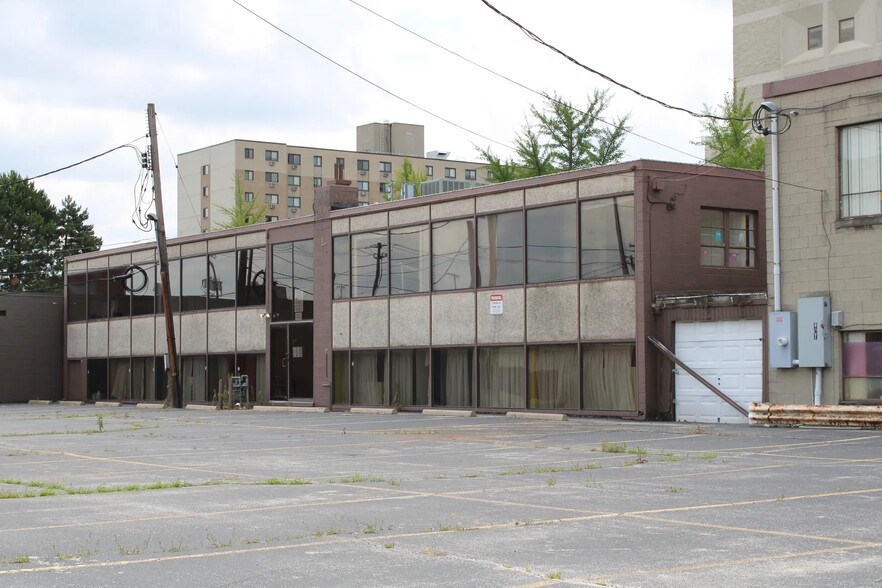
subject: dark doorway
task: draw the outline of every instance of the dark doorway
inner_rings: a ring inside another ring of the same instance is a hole
[[[271,401],[312,401],[313,397],[313,325],[311,321],[271,326]]]
[[[108,378],[107,369],[108,371],[108,363],[107,359],[89,359],[87,362],[87,399],[93,401],[109,399]]]

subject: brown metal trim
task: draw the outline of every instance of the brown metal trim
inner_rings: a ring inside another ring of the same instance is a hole
[[[728,404],[745,417],[748,417],[748,411],[742,407],[723,392],[714,386],[692,369],[668,349],[657,339],[653,336],[647,336],[647,340],[651,342],[660,352],[677,365],[683,369],[721,399]]]
[[[763,98],[771,98],[833,86],[876,77],[882,76],[882,60],[877,60],[799,77],[765,83],[762,88]]]

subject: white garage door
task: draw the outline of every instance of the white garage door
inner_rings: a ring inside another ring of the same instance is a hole
[[[675,326],[675,353],[683,362],[747,410],[750,402],[760,402],[762,397],[762,320],[737,320],[731,321],[697,322],[677,322]],[[675,384],[676,419],[680,421],[712,423],[744,423],[748,420],[681,368],[676,368]]]

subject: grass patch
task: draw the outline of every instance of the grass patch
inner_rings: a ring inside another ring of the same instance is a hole
[[[207,537],[209,542],[212,547],[216,549],[232,547],[235,533],[235,529],[229,539],[225,541],[218,540],[210,531],[207,531]]]
[[[123,556],[138,555],[147,549],[149,543],[149,539],[145,540],[143,544],[134,546],[130,548],[125,546],[119,542],[117,538],[116,543],[119,554]]]
[[[274,477],[260,482],[255,482],[254,485],[309,485],[314,483],[308,480],[295,478],[278,478]]]
[[[313,531],[312,535],[318,537],[338,535],[342,532],[335,528],[330,528],[326,530],[319,530]]]
[[[386,542],[388,543],[384,543],[383,546],[386,549],[390,549],[394,548],[395,544],[391,542]]]
[[[81,434],[88,435],[109,432],[128,432],[141,430],[148,427],[138,424],[134,424],[126,427],[111,429],[98,429],[100,428],[65,431],[54,430],[41,432],[13,433],[8,433],[0,434],[0,438],[11,438],[24,437],[43,436],[66,435],[72,435]],[[158,424],[149,428],[159,428]]]
[[[447,552],[437,548],[430,546],[424,546],[421,551],[426,555],[437,557],[442,557],[447,555]]]
[[[1,562],[8,564],[21,564],[30,562],[30,557],[25,554],[17,555],[9,558],[3,557]]]
[[[362,528],[362,534],[376,534],[378,531],[377,525],[374,523],[366,523]]]
[[[665,452],[660,455],[658,462],[677,462],[682,460],[682,458],[671,452]]]
[[[544,576],[548,579],[557,580],[562,579],[562,574],[559,572],[552,572],[554,573],[549,573]]]
[[[473,530],[474,527],[467,526],[461,523],[457,523],[452,525],[448,524],[444,524],[438,523],[438,530],[442,532],[449,532],[464,531]]]
[[[627,443],[615,443],[609,442],[605,439],[601,441],[600,451],[606,453],[625,453],[627,450]]]
[[[461,473],[460,478],[477,478],[482,476],[482,474],[478,473],[465,473],[467,474],[462,474]]]
[[[678,493],[682,492],[682,488],[675,487],[671,486],[666,489],[668,493]]]
[[[701,454],[696,457],[697,460],[709,461],[716,460],[718,456],[717,455],[716,453],[710,452],[709,453],[705,453]]]
[[[546,483],[547,486],[551,487],[555,485],[556,484],[556,480],[552,477],[553,478],[548,478],[545,483]]]

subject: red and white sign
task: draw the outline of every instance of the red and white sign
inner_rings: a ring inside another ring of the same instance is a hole
[[[503,314],[503,294],[490,294],[490,315],[499,315]]]

